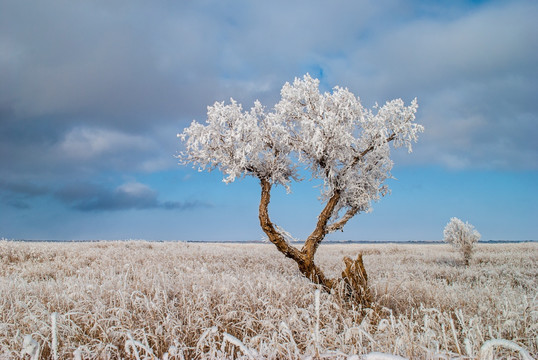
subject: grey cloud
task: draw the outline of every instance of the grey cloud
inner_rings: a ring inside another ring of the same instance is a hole
[[[0,173],[62,178],[67,175],[77,178],[104,171],[156,171],[177,166],[172,156],[177,148],[176,134],[186,122],[203,117],[206,105],[223,96],[229,97],[234,94],[220,79],[218,72],[221,52],[228,44],[219,40],[221,24],[216,20],[217,15],[195,5],[187,6],[176,4],[171,7],[139,2],[126,7],[108,2],[97,2],[81,4],[60,2],[24,4],[16,1],[6,1],[0,12]],[[109,140],[108,147],[98,146]]]
[[[190,210],[198,208],[209,208],[213,206],[209,203],[204,202],[200,201],[193,201],[179,202],[167,201],[162,203],[161,202],[160,207],[161,207],[168,210]]]
[[[49,191],[47,187],[41,185],[37,185],[29,182],[11,182],[4,180],[0,179],[0,191],[10,192],[13,193],[18,194],[22,196],[27,196],[31,197],[45,194]]]
[[[486,83],[463,86],[439,94],[420,110],[427,129],[423,140],[417,145],[419,161],[427,163],[439,163],[451,168],[502,169],[538,169],[538,145],[530,139],[538,132],[538,124],[537,111],[533,111],[531,106],[518,106],[519,99],[514,99],[500,93],[498,87]],[[525,90],[518,93],[524,94]]]
[[[193,111],[206,103],[203,98],[210,96],[214,77],[214,40],[203,38],[211,28],[209,19],[185,17],[181,8],[167,9],[140,3],[136,6],[125,8],[100,2],[80,4],[59,3],[53,2],[48,4],[36,3],[30,6],[12,1],[0,15],[0,45],[9,54],[2,58],[2,76],[6,81],[0,88],[0,92],[10,95],[4,101],[11,105],[16,114],[24,117],[58,115],[92,118],[94,122],[113,121],[119,125],[144,127],[149,117],[157,121]],[[196,25],[196,20],[201,20],[201,24]]]
[[[33,183],[25,181],[17,181],[19,182],[8,181],[0,179],[0,198],[2,202],[12,207],[20,209],[27,209],[31,208],[30,202],[33,199],[47,194],[50,190],[46,187],[42,185],[37,185]]]
[[[167,201],[163,202],[158,199],[158,192],[145,185],[140,183],[127,183],[113,189],[98,185],[86,183],[81,183],[68,186],[55,193],[56,198],[74,209],[85,212],[88,211],[114,211],[134,209],[138,210],[151,209],[178,210],[188,210],[199,207],[210,206],[204,203],[195,201],[189,202],[179,202]]]
[[[40,197],[51,196],[62,203],[74,209],[81,211],[115,211],[135,209],[191,210],[197,208],[210,207],[210,204],[198,200],[178,201],[160,201],[158,192],[146,185],[136,182],[128,182],[113,189],[101,184],[85,182],[71,183],[56,190],[51,186],[39,185],[29,182],[11,182],[0,179],[0,201],[9,206],[18,209],[30,209],[32,201]]]
[[[341,78],[349,78],[350,85],[368,103],[402,96],[406,102],[417,95],[419,102],[418,121],[425,125],[426,130],[417,146],[414,157],[401,160],[438,165],[454,168],[499,169],[538,169],[538,146],[524,137],[538,133],[538,104],[534,99],[538,89],[538,29],[535,25],[538,6],[534,1],[489,2],[472,10],[444,16],[428,17],[395,25],[388,31],[382,31],[356,49],[344,63],[335,63],[331,81]],[[326,66],[331,68],[334,63],[328,60]]]
[[[357,1],[330,3],[319,1],[238,2],[226,4],[217,1],[165,3],[133,1],[128,4],[106,1],[80,2],[26,2],[5,0],[0,11],[0,175],[28,177],[33,175],[63,183],[66,176],[75,181],[105,171],[152,172],[177,166],[172,156],[179,146],[174,135],[194,118],[203,122],[207,105],[233,97],[248,107],[256,97],[269,107],[277,100],[282,84],[308,71],[320,76],[324,87],[346,86],[359,95],[367,106],[396,96],[408,101],[417,95],[420,105],[418,119],[426,125],[426,131],[417,147],[416,155],[402,160],[451,166],[447,159],[465,158],[466,167],[481,164],[496,168],[537,168],[537,149],[533,141],[524,141],[522,134],[536,134],[538,108],[534,96],[538,91],[536,5],[532,1],[492,2],[470,6],[458,0],[441,6],[432,3],[384,1],[375,2]]]
[[[84,189],[66,189],[58,194],[60,199],[64,201],[75,209],[83,211],[96,211],[107,210],[112,211],[116,210],[137,209],[146,209],[158,207],[157,195],[156,192],[148,188],[132,193],[119,188],[112,190],[101,187],[91,186]]]
[[[31,205],[26,201],[16,197],[8,197],[10,196],[3,198],[3,202],[9,206],[18,209],[23,210],[30,209]]]
[[[30,7],[19,2],[10,2],[0,16],[0,48],[5,49],[6,57],[0,58],[1,76],[6,80],[0,88],[5,95],[4,101],[21,117],[61,115],[67,119],[85,117],[96,123],[112,121],[118,126],[147,128],[148,117],[154,122],[168,121],[181,115],[189,119],[200,114],[208,103],[245,91],[249,97],[263,94],[263,89],[257,89],[259,82],[269,83],[277,91],[284,80],[297,75],[322,52],[339,53],[343,44],[353,42],[358,33],[357,24],[382,10],[364,2],[341,3],[337,6],[320,1],[254,3],[246,1],[232,5],[215,2],[166,5],[134,1],[128,8],[104,2],[70,3],[52,1],[46,4],[37,3]]]
[[[60,126],[47,128],[39,121],[28,130],[20,128],[26,128],[22,120],[20,125],[0,123],[0,173],[11,176],[32,177],[39,176],[40,180],[51,181],[63,181],[66,177],[75,180],[85,178],[103,171],[141,172],[149,172],[176,167],[176,162],[172,156],[177,140],[175,136],[174,129],[170,129],[168,136],[162,134],[162,140],[153,132],[143,133],[116,130],[108,127],[96,127],[91,125],[77,126],[72,128]]]
[[[386,81],[396,81],[399,86],[410,80],[429,88],[439,88],[441,83],[444,88],[459,84],[486,80],[507,75],[537,74],[535,64],[538,59],[538,53],[535,49],[538,44],[536,27],[534,19],[538,9],[536,4],[529,2],[514,2],[488,6],[453,19],[433,19],[414,21],[401,27],[392,33],[384,34],[374,46],[367,50],[375,50]],[[406,74],[401,73],[401,69],[406,69]]]

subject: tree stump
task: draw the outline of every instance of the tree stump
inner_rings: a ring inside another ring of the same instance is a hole
[[[368,285],[367,273],[364,266],[362,253],[359,253],[356,260],[352,260],[351,258],[347,257],[344,258],[345,268],[342,274],[342,278],[345,284],[346,291],[345,295],[347,299],[357,303],[364,307],[370,307],[372,303],[372,297]]]

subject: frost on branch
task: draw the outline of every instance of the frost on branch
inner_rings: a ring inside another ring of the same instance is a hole
[[[228,183],[233,182],[238,177],[249,175],[269,179],[272,183],[284,185],[287,189],[290,180],[296,178],[296,170],[290,158],[292,150],[290,145],[289,134],[283,123],[278,121],[274,113],[267,114],[258,100],[249,112],[242,111],[242,106],[232,99],[228,106],[221,102],[208,107],[206,125],[199,124],[195,121],[178,136],[186,142],[186,151],[181,153],[179,157],[182,164],[190,163],[198,165],[200,171],[218,169],[225,174],[224,181]]]
[[[319,92],[319,81],[306,74],[302,79],[296,78],[292,84],[286,82],[281,91],[281,100],[269,112],[257,101],[249,111],[243,110],[242,106],[232,99],[230,103],[218,102],[208,107],[206,123],[202,124],[195,121],[178,136],[185,144],[185,150],[178,155],[181,164],[193,164],[201,171],[219,169],[224,175],[224,183],[234,182],[237,177],[254,176],[260,180],[261,196],[259,211],[260,225],[270,240],[286,256],[296,261],[302,273],[316,283],[321,284],[327,289],[333,288],[336,282],[324,276],[322,271],[314,264],[314,256],[320,243],[328,233],[342,229],[349,220],[360,212],[370,211],[371,203],[390,192],[384,181],[391,176],[390,142],[395,147],[404,147],[410,152],[418,134],[423,131],[423,126],[414,123],[417,104],[416,98],[406,107],[401,99],[389,101],[385,105],[367,109],[362,106],[359,98],[345,88],[335,87],[331,93]],[[299,168],[311,172],[311,178],[322,182],[320,198],[325,205],[318,217],[315,228],[300,250],[291,245],[286,234],[271,222],[268,213],[272,185],[283,185],[289,192],[291,180],[302,181],[298,174]],[[349,273],[346,281],[357,276]]]
[[[401,99],[394,100],[370,110],[363,107],[359,99],[347,89],[335,87],[332,93],[320,93],[318,80],[305,75],[303,79],[296,78],[293,84],[287,83],[282,88],[280,102],[269,112],[257,101],[249,111],[244,111],[241,105],[231,99],[231,103],[218,102],[208,107],[206,124],[202,125],[195,121],[178,136],[186,143],[186,150],[178,155],[182,164],[193,163],[200,170],[221,170],[226,183],[233,182],[236,178],[249,175],[285,186],[288,191],[291,180],[300,181],[297,171],[299,166],[310,170],[313,179],[320,179],[323,183],[321,198],[326,201],[338,191],[340,200],[331,215],[336,216],[341,209],[351,210],[355,213],[369,210],[371,202],[388,193],[388,188],[383,182],[391,176],[390,141],[396,147],[405,147],[409,152],[423,127],[413,122],[418,105],[415,99],[407,108]]]
[[[468,265],[471,258],[474,244],[479,240],[481,236],[479,232],[475,230],[474,226],[455,217],[453,217],[446,226],[444,230],[444,241],[450,244],[459,251],[460,251],[464,259],[466,265]]]

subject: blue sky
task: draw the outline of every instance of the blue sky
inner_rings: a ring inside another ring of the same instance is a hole
[[[225,186],[219,173],[202,173],[178,165],[174,155],[182,148],[175,135],[194,119],[204,122],[207,105],[233,97],[248,109],[256,98],[270,108],[278,99],[281,85],[307,73],[320,78],[322,89],[328,90],[337,85],[351,89],[369,107],[397,97],[408,103],[416,96],[420,105],[416,120],[427,128],[411,154],[395,151],[391,194],[374,205],[372,213],[357,215],[342,232],[329,237],[335,240],[441,240],[444,226],[453,215],[474,224],[485,240],[537,240],[538,198],[538,26],[538,4],[534,1],[270,1],[262,2],[240,1],[153,2],[137,1],[0,1],[0,237],[20,239],[48,239],[249,240],[263,239],[257,216],[260,189],[255,179],[245,179]],[[320,205],[313,183],[293,184],[291,196],[276,188],[269,210],[273,220],[298,238],[305,238],[313,228]]]

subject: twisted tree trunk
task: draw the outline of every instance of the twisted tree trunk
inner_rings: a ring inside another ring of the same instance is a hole
[[[261,227],[272,243],[276,246],[279,251],[296,262],[301,273],[315,284],[319,284],[328,292],[336,288],[340,281],[344,281],[346,298],[357,302],[366,307],[370,306],[372,299],[368,288],[367,275],[363,262],[361,252],[355,261],[347,257],[344,258],[345,267],[341,279],[327,278],[323,272],[314,262],[315,254],[321,242],[329,232],[342,227],[354,215],[349,212],[339,221],[329,226],[328,222],[340,198],[340,194],[337,190],[330,199],[320,214],[315,228],[300,250],[289,243],[280,231],[274,226],[269,217],[268,208],[270,201],[271,182],[261,177],[260,181],[261,189],[261,197],[259,209],[259,218]]]

